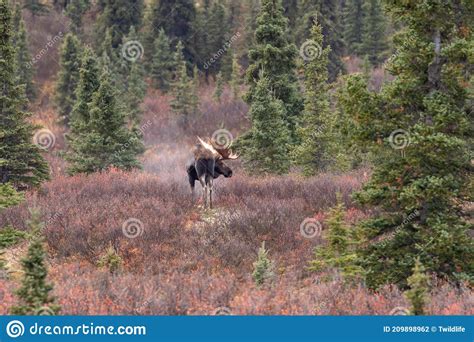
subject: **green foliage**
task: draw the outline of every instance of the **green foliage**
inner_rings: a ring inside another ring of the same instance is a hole
[[[330,47],[328,69],[328,79],[331,83],[335,81],[340,74],[346,72],[342,58],[345,52],[345,47],[343,37],[343,29],[341,21],[341,9],[339,1],[327,0],[321,0],[316,2],[310,1],[305,1],[301,2],[300,11],[300,21],[297,28],[296,40],[300,46],[306,42],[311,33],[310,32],[316,20],[321,24],[324,39],[322,48]]]
[[[196,15],[196,11],[193,0],[173,0],[167,1],[153,0],[149,6],[149,14],[147,18],[148,22],[146,26],[147,39],[146,50],[152,51],[153,44],[161,29],[164,29],[165,33],[169,38],[173,47],[176,47],[179,41],[183,44],[183,54],[186,61],[191,62],[194,58],[194,53],[192,47],[192,40],[194,32],[193,25]]]
[[[140,124],[142,117],[142,112],[141,105],[146,95],[147,89],[147,84],[145,80],[145,69],[143,63],[139,60],[129,62],[124,59],[120,59],[124,64],[119,66],[123,80],[119,81],[117,85],[121,94],[120,98],[124,104],[127,114],[128,121],[136,125]],[[127,41],[138,40],[138,35],[133,26],[130,30],[129,35],[124,39]]]
[[[263,0],[261,4],[261,10],[257,20],[258,26],[255,33],[255,43],[253,47],[249,52],[250,64],[247,70],[246,80],[249,88],[244,98],[251,106],[257,97],[257,85],[260,79],[262,69],[267,80],[264,82],[268,84],[268,88],[272,90],[276,99],[281,100],[284,107],[283,116],[286,125],[289,129],[292,142],[297,140],[295,131],[298,118],[302,111],[303,107],[303,102],[298,92],[298,85],[295,72],[296,68],[296,57],[298,53],[295,45],[289,42],[286,35],[287,25],[287,21],[283,14],[283,8],[280,0]]]
[[[43,4],[43,2],[39,0],[24,0],[23,3],[23,8],[29,10],[33,16],[41,16],[47,14],[49,11],[49,6],[45,4]]]
[[[7,183],[5,184],[0,184],[0,210],[12,206],[19,204],[23,199],[23,195],[15,190],[14,187]]]
[[[118,272],[122,269],[123,264],[123,260],[112,245],[110,245],[107,249],[105,253],[101,256],[98,262],[98,266],[102,268],[106,268],[110,273],[114,274]]]
[[[346,96],[339,99],[353,118],[355,123],[353,138],[363,148],[368,148],[375,157],[372,179],[355,197],[359,203],[377,207],[380,215],[362,224],[368,239],[379,241],[361,248],[360,254],[363,258],[363,267],[368,271],[367,282],[370,287],[378,287],[386,283],[396,283],[404,286],[418,255],[428,272],[456,281],[456,273],[473,274],[474,245],[467,233],[468,225],[461,216],[461,204],[463,200],[463,190],[467,188],[472,174],[471,158],[472,146],[467,142],[472,141],[471,111],[468,105],[466,85],[470,78],[470,72],[468,60],[472,60],[472,33],[466,32],[465,28],[474,9],[472,4],[446,1],[442,4],[425,0],[414,2],[404,2],[386,1],[389,11],[407,26],[395,38],[397,54],[393,56],[387,68],[396,79],[383,87],[380,93],[369,92],[363,75],[356,75],[349,78],[346,89]],[[421,214],[402,226],[403,217],[417,209]],[[401,129],[400,136],[393,140],[394,131]]]
[[[70,114],[76,100],[76,91],[80,76],[80,70],[81,60],[80,51],[81,49],[80,42],[74,34],[67,34],[61,47],[60,58],[60,68],[56,85],[55,101],[58,108],[59,115],[64,123],[68,124],[70,120]]]
[[[55,298],[50,295],[54,285],[47,282],[47,278],[48,272],[46,264],[46,259],[47,255],[43,247],[44,239],[41,232],[43,225],[40,219],[40,215],[38,211],[31,211],[31,219],[28,223],[32,232],[32,238],[26,255],[21,262],[23,273],[23,277],[21,281],[21,286],[16,292],[19,300],[17,305],[11,307],[10,313],[14,315],[36,315],[43,314],[54,315],[59,312],[60,306],[55,303]]]
[[[236,100],[240,98],[241,81],[241,69],[240,65],[238,61],[237,55],[233,55],[232,66],[232,70],[230,84],[231,89],[234,100]]]
[[[182,124],[186,127],[189,121],[189,117],[194,114],[197,107],[197,105],[194,91],[195,89],[192,78],[190,79],[187,72],[187,68],[183,53],[183,45],[179,41],[175,55],[176,74],[173,86],[173,99],[171,102],[171,109],[176,115],[180,117]]]
[[[153,56],[150,69],[150,75],[152,80],[152,84],[154,88],[162,90],[163,92],[167,92],[170,88],[171,83],[172,79],[172,74],[175,67],[173,56],[171,49],[170,42],[164,30],[162,28],[159,32],[158,36],[154,42]]]
[[[219,103],[221,102],[221,98],[223,93],[224,82],[223,80],[222,73],[218,73],[216,77],[216,85],[215,90],[213,96],[214,100]]]
[[[329,46],[321,51],[320,57],[307,61],[304,66],[305,102],[305,108],[301,124],[298,130],[300,137],[301,144],[296,147],[294,151],[294,156],[295,164],[302,166],[304,174],[308,175],[312,175],[318,170],[325,170],[329,163],[328,143],[331,138],[329,133],[330,129],[330,107],[327,82],[328,78],[328,73],[327,68],[328,64]],[[320,46],[322,46],[323,37],[321,25],[315,23],[311,32],[310,39]]]
[[[251,122],[251,129],[242,136],[237,142],[237,146],[241,151],[244,164],[248,169],[264,173],[277,174],[282,174],[288,172],[290,166],[290,162],[288,157],[290,138],[288,130],[284,119],[286,112],[284,105],[281,100],[276,98],[270,88],[270,82],[265,76],[260,75],[259,80],[255,88],[252,103],[249,111],[249,115]]]
[[[16,69],[15,72],[18,84],[25,86],[25,92],[27,97],[31,102],[36,96],[36,89],[33,80],[34,70],[30,53],[28,47],[28,39],[24,21],[21,14],[21,8],[18,3],[15,8],[13,19],[13,44],[15,48]]]
[[[338,203],[330,210],[327,221],[327,228],[325,236],[326,244],[316,248],[314,254],[314,258],[310,263],[309,269],[316,272],[319,272],[333,268],[337,269],[341,271],[345,279],[350,281],[360,279],[363,274],[363,270],[358,264],[358,258],[356,252],[356,246],[360,243],[359,238],[356,234],[355,230],[353,230],[344,222],[345,211],[345,207],[342,201],[340,193],[338,195]]]
[[[15,49],[12,43],[12,14],[7,0],[1,0],[0,5],[0,82],[2,90],[0,97],[0,184],[10,182],[16,186],[38,185],[49,177],[49,167],[41,155],[39,147],[33,144],[32,140],[35,127],[28,120],[29,114],[23,111],[27,103],[23,85],[18,85],[15,75],[16,68],[15,57]]]
[[[90,7],[90,0],[74,0],[67,4],[65,13],[67,17],[71,20],[70,28],[72,33],[77,34],[81,33],[82,29],[82,18],[85,13]]]
[[[82,131],[89,121],[90,117],[90,104],[92,101],[93,94],[98,90],[100,84],[99,81],[99,69],[97,59],[92,50],[86,47],[82,56],[80,70],[79,84],[76,88],[76,100],[71,113],[71,133],[69,139],[74,140],[78,134]]]
[[[11,247],[16,245],[21,241],[27,238],[28,234],[26,232],[15,229],[10,226],[8,226],[1,229],[0,230],[0,249],[3,249]]]
[[[129,131],[126,126],[126,117],[123,112],[117,101],[117,93],[111,84],[110,77],[106,69],[104,71],[99,82],[100,86],[94,94],[88,110],[89,119],[80,123],[82,129],[74,137],[71,141],[70,146],[71,150],[67,156],[67,158],[71,163],[69,170],[69,174],[84,173],[90,173],[99,171],[103,171],[110,167],[115,167],[126,170],[141,167],[136,157],[143,152],[144,148],[139,136],[136,132]]]
[[[411,304],[411,315],[424,315],[424,308],[428,300],[429,284],[429,280],[428,276],[424,273],[425,270],[418,257],[413,268],[413,273],[407,280],[408,285],[410,288],[410,290],[406,291],[405,294]]]
[[[358,55],[360,51],[363,36],[364,24],[365,19],[363,7],[365,0],[347,0],[344,11],[344,39],[347,50],[349,54]]]
[[[380,0],[366,0],[364,6],[365,16],[362,40],[359,50],[359,55],[368,55],[370,61],[372,65],[377,66],[386,59],[388,50],[386,20],[382,10]]]
[[[124,37],[128,35],[131,27],[140,28],[142,23],[142,20],[144,4],[144,0],[106,0],[102,3],[103,11],[97,22],[97,38],[98,46],[103,40],[104,35],[107,31],[111,32],[111,47],[116,50],[122,43]]]
[[[274,274],[274,266],[273,262],[269,259],[268,255],[268,251],[265,247],[265,241],[263,241],[261,246],[258,251],[257,260],[253,263],[254,269],[252,276],[257,286],[261,286],[272,278]]]

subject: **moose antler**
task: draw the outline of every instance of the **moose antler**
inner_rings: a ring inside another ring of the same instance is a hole
[[[229,147],[222,146],[216,143],[215,141],[211,140],[211,143],[214,149],[221,155],[223,160],[234,160],[239,158],[239,155],[232,152]]]

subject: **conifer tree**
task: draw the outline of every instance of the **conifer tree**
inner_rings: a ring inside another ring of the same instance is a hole
[[[76,100],[76,89],[79,82],[79,76],[81,60],[80,52],[81,48],[79,41],[75,35],[70,33],[65,36],[64,41],[61,47],[60,56],[60,68],[56,85],[56,90],[55,101],[58,108],[59,114],[65,124],[69,125],[70,114]]]
[[[138,29],[141,27],[143,14],[144,0],[105,0],[102,5],[103,7],[103,11],[98,21],[97,36],[98,42],[102,41],[104,33],[108,30],[111,34],[111,48],[116,49],[123,43],[123,38],[129,34],[129,31],[132,26]]]
[[[0,98],[0,184],[10,182],[16,186],[37,185],[49,177],[49,167],[41,155],[40,150],[32,141],[35,126],[31,125],[28,121],[29,114],[23,111],[27,102],[24,92],[24,86],[17,84],[15,77],[15,50],[12,43],[12,15],[8,0],[0,0],[0,82],[2,91]]]
[[[91,49],[85,48],[81,61],[79,83],[76,89],[76,100],[71,113],[71,132],[70,139],[74,140],[77,136],[88,123],[90,116],[90,104],[92,101],[93,94],[98,90],[100,84],[98,79],[99,69],[97,59]]]
[[[401,20],[407,27],[395,38],[397,53],[392,58],[387,67],[394,77],[393,81],[383,87],[380,93],[370,92],[362,75],[349,77],[346,96],[340,99],[347,113],[351,114],[356,123],[354,139],[362,146],[369,147],[375,157],[372,179],[355,197],[360,203],[377,207],[380,214],[362,224],[368,239],[374,239],[378,241],[360,249],[364,267],[368,271],[367,282],[370,287],[377,287],[386,283],[397,283],[404,286],[418,255],[428,272],[454,280],[472,280],[474,251],[473,241],[467,234],[468,225],[461,215],[461,207],[472,172],[470,153],[472,148],[469,144],[473,135],[470,126],[470,110],[467,97],[468,82],[471,76],[469,61],[469,43],[472,33],[465,30],[474,9],[474,5],[453,0],[441,3],[425,0],[414,2],[396,2],[386,0],[387,7],[397,20]],[[415,210],[419,211],[420,215],[402,226],[403,218]]]
[[[216,102],[220,103],[223,92],[223,80],[222,73],[218,73],[216,77],[216,85],[213,97]]]
[[[324,170],[330,162],[329,151],[330,138],[329,134],[330,128],[330,107],[327,82],[328,78],[328,56],[330,52],[330,48],[326,46],[318,57],[306,62],[304,66],[305,100],[305,107],[301,125],[298,131],[300,135],[301,144],[295,148],[294,159],[296,164],[303,167],[303,172],[307,175],[312,175],[318,170]],[[316,44],[322,46],[323,37],[321,25],[315,23],[311,31],[310,39]]]
[[[303,106],[302,100],[298,93],[298,87],[295,73],[297,50],[294,44],[289,43],[286,35],[287,25],[287,20],[283,15],[283,8],[280,0],[263,0],[261,6],[261,10],[257,20],[258,26],[255,33],[255,43],[254,48],[249,51],[250,65],[248,69],[246,78],[249,88],[244,98],[251,106],[256,95],[257,84],[262,70],[267,78],[268,86],[273,92],[276,99],[281,100],[285,108],[284,114],[285,125],[289,126],[290,136],[296,142],[295,126]]]
[[[46,261],[47,255],[43,247],[44,241],[42,233],[43,224],[40,219],[40,213],[37,211],[32,211],[29,223],[32,237],[26,256],[21,262],[22,269],[24,273],[23,277],[21,281],[21,286],[16,293],[19,299],[18,305],[12,306],[10,312],[14,315],[57,315],[61,307],[55,303],[55,299],[50,293],[54,286],[47,281],[48,271]]]
[[[43,3],[39,0],[24,0],[23,4],[24,2],[23,8],[29,10],[34,17],[37,16],[41,16],[47,14],[49,11],[49,6]]]
[[[179,42],[175,54],[174,62],[176,66],[175,78],[173,86],[173,99],[171,102],[171,109],[176,115],[180,117],[181,122],[184,126],[188,126],[189,118],[194,112],[192,111],[195,107],[195,100],[193,94],[193,88],[194,88],[192,80],[188,76],[186,64],[183,53],[183,46],[181,42]]]
[[[82,31],[82,20],[83,16],[89,8],[90,4],[90,0],[75,0],[68,3],[65,11],[66,15],[71,21],[70,29],[72,33],[76,34],[80,34]]]
[[[365,17],[363,31],[362,43],[359,52],[362,55],[368,55],[370,61],[375,67],[385,60],[388,47],[386,27],[386,20],[382,11],[380,0],[366,0],[364,5]]]
[[[198,68],[196,64],[193,69],[193,77],[192,84],[193,82],[192,95],[192,111],[195,115],[199,113],[199,107],[200,103],[199,98],[200,76]]]
[[[322,48],[330,47],[328,70],[328,79],[330,83],[334,82],[340,74],[345,72],[345,68],[342,59],[344,55],[345,49],[343,37],[343,29],[341,21],[341,10],[339,1],[327,0],[320,0],[315,2],[311,1],[305,1],[301,3],[300,10],[300,22],[298,26],[298,31],[296,40],[301,48],[308,38],[313,25],[316,19],[320,22],[324,39]]]
[[[128,117],[129,121],[137,125],[141,122],[142,115],[142,111],[140,107],[146,95],[147,85],[145,81],[145,72],[142,64],[136,62],[132,64],[127,80],[127,87],[126,92],[124,98],[127,105]]]
[[[26,86],[25,87],[26,96],[30,101],[34,99],[36,95],[36,91],[33,80],[34,72],[31,56],[29,52],[27,34],[24,21],[21,14],[21,7],[17,5],[14,12],[13,25],[14,29],[13,34],[13,41],[16,51],[15,55],[16,61],[16,75],[18,84]]]
[[[356,235],[344,221],[345,209],[340,193],[337,193],[337,205],[331,209],[328,216],[327,222],[326,244],[316,248],[314,254],[315,258],[310,262],[310,270],[318,272],[332,268],[339,269],[347,280],[354,280],[359,279],[363,275],[363,271],[358,265],[358,261],[356,251],[356,247],[358,243],[358,238]]]
[[[100,79],[98,90],[93,95],[89,110],[89,119],[81,131],[77,138],[72,141],[71,148],[68,159],[71,163],[69,170],[69,174],[84,173],[89,173],[103,171],[110,167],[114,167],[126,170],[141,167],[137,157],[144,149],[141,141],[139,135],[134,132],[129,131],[126,126],[125,115],[121,109],[116,98],[117,94],[111,83],[108,71],[104,70]]]
[[[183,44],[183,51],[184,57],[187,62],[191,62],[194,58],[193,48],[192,50],[193,25],[196,15],[195,5],[193,0],[171,0],[167,1],[153,0],[150,5],[150,10],[148,18],[147,31],[147,50],[151,51],[153,44],[161,29],[163,28],[173,47],[176,47],[179,41]]]
[[[209,67],[209,71],[211,75],[217,75],[220,71],[225,60],[225,56],[227,53],[224,49],[229,30],[227,25],[225,9],[221,1],[215,1],[211,7],[209,15],[207,19],[206,30],[208,37],[207,54],[206,59],[207,59],[216,54],[221,57],[217,58]]]
[[[417,258],[413,269],[413,273],[407,280],[408,286],[411,288],[405,292],[406,297],[407,297],[411,304],[411,311],[410,309],[412,315],[425,315],[424,308],[427,303],[428,299],[427,297],[429,289],[429,279],[425,272],[424,268],[419,259]]]
[[[5,184],[0,184],[0,210],[18,204],[22,201],[23,197],[21,193],[17,192],[11,184],[7,183]]]
[[[363,5],[365,0],[347,0],[344,11],[344,39],[348,54],[359,55],[363,37],[364,22],[365,22]]]
[[[238,61],[237,55],[233,55],[232,67],[232,71],[230,83],[231,88],[234,99],[236,99],[240,98],[241,77],[241,69],[240,65]]]
[[[270,82],[265,76],[260,75],[259,80],[255,88],[249,114],[251,122],[251,129],[240,138],[237,144],[242,153],[244,164],[248,169],[257,170],[264,173],[275,174],[282,174],[288,172],[290,166],[290,162],[288,157],[290,140],[290,136],[285,122],[286,112],[282,101],[276,98],[270,88]]]
[[[253,263],[254,268],[254,272],[251,274],[257,286],[261,286],[270,279],[272,278],[274,269],[274,265],[272,261],[268,258],[268,251],[265,247],[265,241],[263,241],[261,246],[258,251],[258,256],[256,262]]]
[[[171,83],[172,79],[172,73],[175,66],[169,40],[164,30],[161,29],[154,43],[154,50],[153,57],[151,63],[151,75],[152,83],[153,87],[161,90],[166,93],[170,88]]]

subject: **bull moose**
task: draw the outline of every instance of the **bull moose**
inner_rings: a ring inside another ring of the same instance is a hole
[[[229,147],[223,147],[216,144],[212,139],[208,139],[207,142],[198,137],[199,143],[194,146],[193,153],[193,158],[187,165],[187,172],[193,198],[194,198],[195,182],[197,180],[199,181],[203,189],[203,198],[204,208],[208,207],[212,209],[213,180],[222,175],[227,178],[232,177],[232,169],[225,164],[223,160],[234,160],[240,157],[232,152]]]

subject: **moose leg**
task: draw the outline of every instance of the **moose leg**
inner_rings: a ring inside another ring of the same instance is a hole
[[[213,181],[212,177],[210,177],[208,185],[209,191],[209,208],[212,209],[213,205],[212,201],[213,185]]]
[[[199,178],[200,183],[201,183],[203,194],[202,193],[203,205],[205,209],[207,205],[207,185],[205,180],[205,176],[203,176]]]

